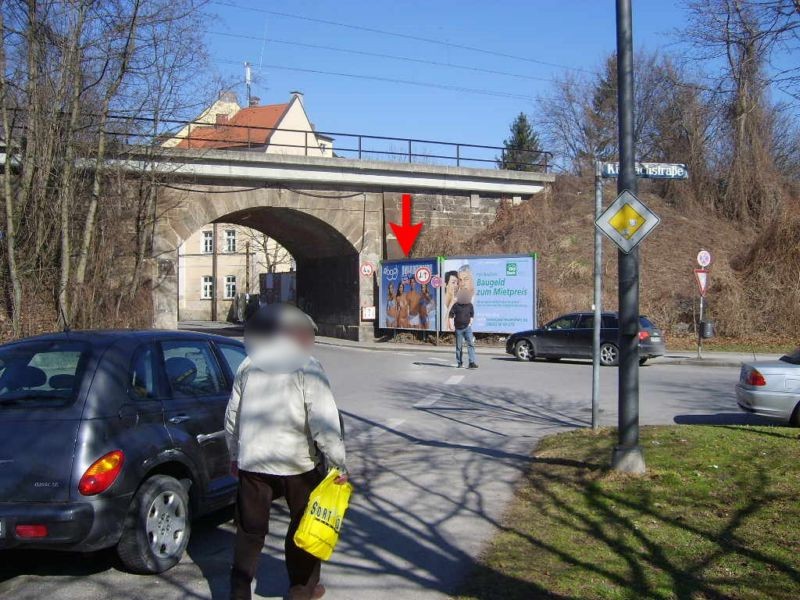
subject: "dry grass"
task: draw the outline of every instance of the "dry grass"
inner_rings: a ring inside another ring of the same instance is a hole
[[[650,316],[671,335],[691,335],[699,307],[699,299],[693,272],[698,251],[706,248],[714,256],[706,305],[708,317],[716,322],[718,333],[733,339],[746,338],[749,345],[763,347],[788,338],[787,345],[796,344],[800,321],[800,208],[786,209],[784,216],[760,233],[755,226],[742,226],[687,202],[685,206],[677,206],[649,192],[650,186],[643,181],[638,196],[663,219],[661,224],[641,246],[641,312]],[[424,245],[417,249],[417,255],[518,253],[539,252],[540,320],[546,320],[566,311],[589,309],[592,303],[594,211],[593,180],[561,176],[552,190],[520,206],[502,205],[494,223],[471,239],[462,242],[442,231],[426,232]],[[617,247],[603,239],[604,309],[617,309]],[[616,195],[615,187],[607,183],[604,200],[606,207]]]

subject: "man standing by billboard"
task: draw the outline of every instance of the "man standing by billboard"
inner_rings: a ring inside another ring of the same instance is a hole
[[[474,307],[471,301],[472,294],[466,289],[460,289],[457,294],[455,303],[450,310],[449,315],[450,328],[455,331],[456,339],[456,352],[457,368],[463,367],[463,345],[466,340],[469,361],[468,368],[473,369],[478,368],[476,361],[474,345],[474,335],[472,331],[472,325],[474,318]]]

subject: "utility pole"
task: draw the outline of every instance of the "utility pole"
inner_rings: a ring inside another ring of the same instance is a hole
[[[612,466],[615,470],[631,473],[643,473],[645,469],[644,455],[639,444],[639,337],[639,249],[635,248],[628,253],[618,251],[619,352],[618,443],[613,452]],[[635,195],[639,191],[635,163],[633,53],[631,0],[616,0],[619,151],[620,164],[618,182],[618,192],[628,191]]]
[[[218,242],[218,227],[217,223],[212,223],[212,290],[211,313],[211,321],[217,321],[217,305],[218,255],[218,250],[217,246]]]
[[[599,228],[595,227],[594,232],[594,308],[592,386],[592,429],[596,431],[599,427],[600,366],[600,353],[602,306],[602,234]],[[602,214],[603,193],[602,164],[599,160],[595,162],[595,222]]]
[[[247,106],[251,106],[251,66],[249,62],[244,62],[245,72],[245,79],[247,95]]]
[[[245,253],[246,257],[245,268],[245,293],[249,294],[251,289],[250,280],[250,262],[251,258],[250,247],[250,243],[248,240],[245,244]]]

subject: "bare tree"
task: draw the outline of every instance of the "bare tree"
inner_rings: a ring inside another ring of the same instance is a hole
[[[800,24],[800,13],[795,0],[689,0],[686,4],[690,17],[690,25],[684,34],[694,50],[695,57],[702,60],[723,59],[724,67],[719,75],[719,87],[726,96],[725,128],[727,135],[729,156],[721,207],[726,214],[741,220],[757,219],[766,222],[776,214],[780,203],[780,175],[776,169],[774,152],[776,131],[772,127],[770,115],[772,111],[767,93],[770,85],[777,82],[789,86],[797,65],[777,73],[771,73],[769,68],[779,47],[796,42]]]
[[[26,306],[52,304],[54,321],[92,326],[108,307],[118,315],[122,297],[132,301],[148,275],[142,265],[149,252],[153,228],[165,207],[158,207],[158,179],[153,169],[144,168],[136,185],[123,185],[124,174],[107,165],[108,154],[121,151],[126,143],[152,144],[169,118],[184,118],[214,94],[203,96],[197,92],[214,75],[204,71],[202,0],[6,0],[0,4],[2,42],[0,46],[0,112],[7,163],[3,176],[2,197],[6,236],[2,241],[4,264],[3,291],[15,336],[23,333]],[[145,163],[157,159],[153,153]]]

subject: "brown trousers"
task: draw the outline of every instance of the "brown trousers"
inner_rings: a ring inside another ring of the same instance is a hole
[[[231,575],[231,600],[251,600],[251,583],[255,576],[269,526],[270,510],[273,501],[282,497],[286,498],[290,515],[290,524],[285,540],[285,556],[290,586],[305,585],[318,581],[320,561],[295,545],[293,538],[306,507],[311,492],[324,478],[317,469],[299,475],[287,476],[270,475],[240,470],[236,508],[236,530],[233,565]]]

